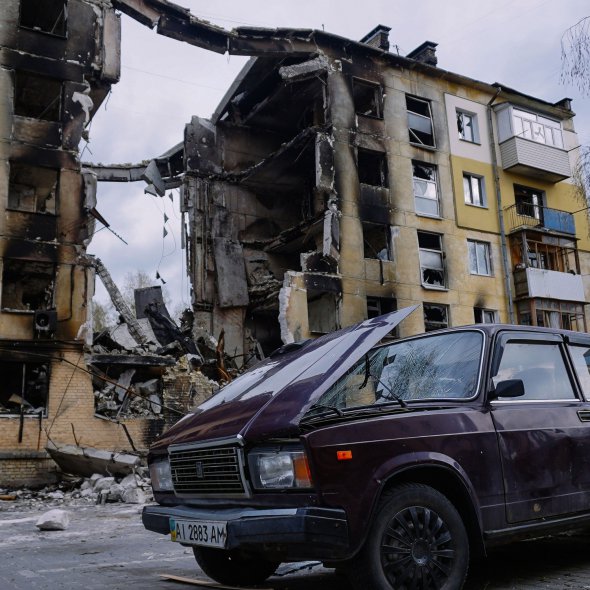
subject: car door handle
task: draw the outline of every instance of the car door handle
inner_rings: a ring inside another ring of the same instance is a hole
[[[590,410],[578,410],[577,413],[579,417],[579,419],[583,422],[590,422]]]

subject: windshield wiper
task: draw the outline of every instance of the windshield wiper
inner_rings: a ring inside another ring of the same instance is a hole
[[[370,369],[369,355],[366,352],[365,357],[365,377],[363,383],[359,387],[359,389],[363,389],[367,384],[370,378],[374,379],[377,383],[377,385],[382,385],[387,391],[392,399],[397,402],[404,408],[408,408],[407,403],[399,396],[384,382],[382,380],[371,374]]]
[[[330,411],[336,413],[339,417],[344,416],[344,412],[339,408],[335,406],[321,404],[317,403],[312,405],[306,413],[306,417],[313,417],[308,415],[316,410],[325,410]]]

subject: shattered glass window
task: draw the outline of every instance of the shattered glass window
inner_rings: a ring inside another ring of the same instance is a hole
[[[409,139],[410,143],[418,144],[431,147],[435,147],[435,142],[430,102],[425,100],[410,96],[406,96],[406,102],[408,117]]]
[[[475,143],[479,142],[479,136],[477,126],[477,116],[474,114],[459,110],[456,111],[457,121],[457,126],[459,138],[463,140]]]
[[[58,36],[65,37],[66,33],[67,7],[67,0],[20,0],[20,26],[26,28]]]
[[[353,78],[353,99],[356,113],[377,118],[382,118],[382,106],[381,87],[377,84],[368,82]]]
[[[316,403],[317,408],[328,406],[342,410],[352,407],[377,405],[401,399],[405,401],[437,399],[468,399],[475,395],[478,387],[483,338],[480,332],[466,331],[425,337],[399,342],[372,350],[319,398]]]
[[[59,170],[34,166],[17,162],[10,162],[8,208],[25,212],[55,214],[58,189]]]
[[[49,383],[49,363],[29,363],[0,360],[0,372],[2,379],[0,383],[0,414],[31,414],[46,413]]]
[[[486,205],[485,196],[484,181],[483,177],[466,173],[463,175],[464,197],[465,203],[471,205],[485,207]]]
[[[439,217],[440,213],[439,208],[437,172],[436,166],[420,162],[412,161],[413,171],[413,187],[416,213]]]
[[[2,309],[12,311],[25,311],[46,310],[53,307],[53,298],[55,278],[55,267],[52,263],[37,262],[15,259],[4,259],[2,277]]]
[[[384,260],[385,261],[392,260],[390,242],[390,226],[382,224],[376,224],[368,222],[362,222],[364,249],[364,258]]]
[[[446,288],[446,275],[444,261],[444,254],[442,248],[442,236],[439,234],[418,231],[418,235],[421,281],[422,285],[426,287],[439,288]]]
[[[358,163],[357,162],[358,170],[359,182],[365,184],[373,186],[388,187],[388,171],[386,157],[385,153],[368,150],[359,148],[357,153]]]
[[[425,332],[446,328],[449,326],[448,315],[448,305],[427,303],[423,303]]]

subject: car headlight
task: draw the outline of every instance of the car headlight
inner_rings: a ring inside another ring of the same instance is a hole
[[[251,451],[248,456],[248,461],[254,489],[288,489],[311,488],[313,484],[306,455],[302,449],[284,448],[265,448]]]
[[[156,460],[149,465],[150,474],[152,487],[154,491],[173,491],[173,486],[172,475],[168,458]]]

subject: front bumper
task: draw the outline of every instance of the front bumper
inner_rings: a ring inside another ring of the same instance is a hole
[[[336,560],[346,558],[349,553],[348,529],[345,512],[340,509],[318,508],[255,509],[249,508],[223,508],[215,509],[184,506],[170,507],[154,505],[143,507],[142,521],[146,529],[163,534],[170,534],[169,519],[227,521],[227,542],[226,549],[243,549],[260,552],[280,554],[283,560]]]

